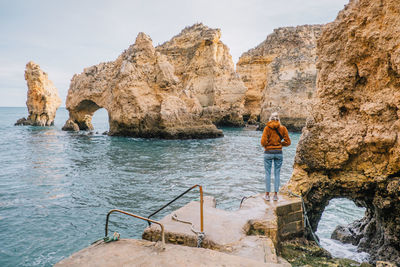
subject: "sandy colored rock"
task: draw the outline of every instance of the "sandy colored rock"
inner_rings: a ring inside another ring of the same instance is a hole
[[[149,138],[153,137],[174,139],[179,138],[209,138],[222,136],[222,132],[215,127],[210,120],[201,118],[202,108],[197,98],[189,91],[184,89],[181,79],[175,75],[174,66],[168,62],[167,57],[156,51],[150,38],[145,33],[139,33],[134,44],[127,49],[114,61],[99,64],[85,69],[83,73],[73,76],[69,90],[66,105],[69,112],[69,118],[63,130],[73,130],[77,127],[81,130],[93,130],[91,120],[94,112],[100,108],[104,108],[108,111],[109,119],[109,135],[119,135]]]
[[[397,264],[393,262],[381,261],[377,261],[376,263],[376,267],[395,267],[399,266]]]
[[[305,124],[306,119],[308,115],[308,109],[316,87],[316,42],[321,33],[323,25],[306,25],[302,26],[278,28],[271,34],[258,46],[244,53],[240,58],[237,64],[237,71],[248,89],[245,98],[245,112],[250,118],[250,123],[255,123],[259,115],[261,123],[266,123],[271,113],[277,110],[281,115],[281,121],[287,126],[289,130],[300,130]]]
[[[357,236],[359,249],[370,253],[371,261],[384,260],[400,263],[400,140],[399,132],[400,122],[399,118],[400,98],[400,8],[398,0],[375,1],[371,0],[352,0],[339,14],[336,20],[325,27],[318,43],[318,82],[316,100],[298,145],[293,174],[288,187],[293,191],[302,194],[308,208],[310,220],[315,230],[323,212],[330,199],[339,197],[351,199],[358,205],[366,208],[365,217],[358,223]]]
[[[57,88],[54,85],[48,78],[48,74],[41,70],[39,65],[31,61],[27,63],[25,73],[25,79],[27,82],[28,89],[26,105],[28,109],[29,115],[27,119],[23,118],[17,121],[16,125],[50,126],[54,125],[54,121],[57,109],[61,104],[61,100],[59,96]]]
[[[228,47],[220,41],[221,34],[220,29],[212,29],[200,23],[186,28],[179,34],[163,44],[156,47],[156,51],[164,55],[174,68],[174,72],[170,75],[176,75],[182,83],[182,90],[189,93],[197,98],[202,108],[202,117],[208,118],[218,125],[243,126],[244,95],[247,90],[243,83],[236,73],[234,68],[234,64]]]

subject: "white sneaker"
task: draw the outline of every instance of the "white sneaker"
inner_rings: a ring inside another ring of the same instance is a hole
[[[278,201],[278,196],[274,194],[273,199],[273,201]]]
[[[264,195],[264,200],[269,201],[270,201],[270,196],[268,195]]]

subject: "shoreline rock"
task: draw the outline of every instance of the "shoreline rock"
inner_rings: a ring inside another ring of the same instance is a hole
[[[27,63],[25,73],[25,78],[28,88],[26,105],[28,109],[29,114],[27,119],[23,118],[19,119],[15,124],[16,125],[49,126],[54,125],[54,121],[57,109],[61,104],[61,100],[59,96],[57,88],[54,85],[48,78],[48,74],[41,70],[39,65],[31,61]]]
[[[324,266],[345,266],[352,267],[356,266],[369,267],[373,266],[365,262],[363,263],[359,263],[353,260],[345,258],[337,258],[333,257],[330,253],[323,248],[320,247],[313,241],[306,240],[304,237],[295,239],[283,242],[281,246],[282,248],[281,256],[289,262],[293,266],[317,266],[315,267]]]
[[[400,12],[398,1],[392,0],[380,2],[369,0],[352,0],[339,14],[335,21],[325,26],[321,37],[318,41],[318,88],[312,110],[302,134],[297,149],[293,172],[288,188],[294,192],[302,195],[306,204],[312,226],[315,231],[322,214],[330,199],[342,197],[352,200],[359,206],[366,208],[365,218],[355,223],[351,229],[356,238],[350,239],[360,250],[368,252],[371,256],[371,262],[382,260],[400,262],[400,188],[400,122],[399,118],[400,98],[400,51],[399,46],[400,32],[395,30],[400,28]]]
[[[362,238],[366,234],[360,231],[362,225],[364,224],[365,218],[359,220],[358,220],[357,220],[353,222],[348,225],[338,225],[332,233],[331,235],[331,239],[337,240],[343,243],[347,244],[351,244],[355,246],[357,246]]]

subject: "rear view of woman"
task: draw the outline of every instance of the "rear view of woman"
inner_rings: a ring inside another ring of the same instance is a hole
[[[263,134],[261,140],[261,145],[265,148],[264,155],[264,163],[265,171],[266,187],[265,200],[269,201],[270,197],[269,193],[271,192],[271,174],[272,162],[274,162],[274,176],[275,180],[274,185],[274,193],[273,200],[276,201],[278,200],[277,192],[279,192],[280,182],[280,171],[282,164],[283,160],[282,147],[290,146],[291,141],[286,127],[280,124],[279,116],[277,112],[272,113],[266,126],[264,129]]]

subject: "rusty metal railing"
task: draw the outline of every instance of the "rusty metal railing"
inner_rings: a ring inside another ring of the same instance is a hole
[[[157,224],[161,227],[161,237],[162,245],[165,246],[165,239],[164,226],[160,222],[143,217],[127,212],[117,209],[113,209],[109,211],[106,218],[105,231],[105,235],[107,238],[108,234],[108,224],[111,213],[116,212],[117,212],[134,217],[149,222]]]
[[[204,225],[203,206],[203,193],[202,186],[197,184],[188,189],[184,192],[172,200],[156,211],[151,214],[147,217],[148,219],[156,214],[174,202],[190,191],[197,187],[199,187],[200,195],[200,231],[203,232],[204,232]],[[151,225],[151,221],[149,221],[149,225]]]

